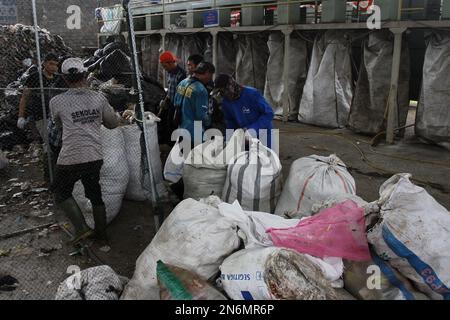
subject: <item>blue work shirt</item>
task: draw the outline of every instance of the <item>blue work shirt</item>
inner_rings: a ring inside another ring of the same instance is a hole
[[[182,122],[181,123],[180,128],[188,130],[191,135],[191,142],[194,142],[194,121],[202,121],[202,136],[196,138],[199,142],[203,142],[203,134],[205,130],[210,124],[209,107],[208,109],[209,101],[209,95],[205,86],[196,78],[190,77],[180,82],[177,88],[177,92],[175,96],[175,107],[181,107]]]
[[[233,129],[233,130],[241,128],[246,129],[252,129],[257,133],[257,138],[261,138],[259,132],[260,129],[267,129],[267,141],[261,141],[263,142],[267,142],[267,146],[271,148],[271,131],[273,127],[272,121],[274,117],[274,113],[272,108],[266,100],[257,89],[250,87],[244,87],[242,91],[239,99],[231,101],[226,98],[223,99],[222,105],[226,127],[228,129]]]

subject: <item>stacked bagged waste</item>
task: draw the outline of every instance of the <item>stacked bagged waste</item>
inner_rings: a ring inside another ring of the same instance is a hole
[[[440,145],[450,150],[450,114],[448,104],[450,97],[450,62],[448,57],[448,53],[450,49],[450,36],[449,32],[442,32],[434,31],[429,37],[425,58],[423,72],[423,80],[422,89],[417,111],[415,131],[418,136],[432,142]]]
[[[147,153],[151,159],[146,158],[144,150],[145,146],[143,132],[137,124],[133,124],[121,127],[123,133],[126,156],[121,161],[127,160],[129,171],[129,182],[126,191],[125,198],[129,200],[138,201],[152,200],[151,194],[156,190],[159,199],[165,197],[167,193],[162,174],[162,165],[160,157],[160,151],[158,142],[157,123],[161,120],[151,113],[146,113],[145,122],[146,133],[145,138],[147,145]],[[150,178],[149,162],[153,176]]]
[[[230,33],[224,32],[220,32],[218,35],[218,47],[217,54],[218,56],[217,61],[221,62],[215,67],[217,68],[216,73],[219,74],[223,73],[235,76],[236,72],[236,59],[237,51],[236,40],[237,36]]]
[[[196,199],[205,198],[211,195],[216,195],[220,197],[222,195],[227,173],[227,165],[234,156],[244,151],[244,130],[236,130],[224,148],[224,140],[222,136],[215,136],[214,139],[209,141],[194,148],[190,153],[184,163],[183,171],[184,193],[184,199],[191,198]]]
[[[393,53],[393,34],[388,30],[382,30],[371,33],[364,44],[364,52],[356,88],[355,95],[352,106],[349,119],[349,125],[354,131],[374,135],[386,129],[386,111],[390,89],[390,85]],[[410,68],[409,49],[406,40],[402,47],[401,66],[399,75],[398,102],[398,125],[395,127],[403,127],[406,123],[409,106],[409,90]]]
[[[159,292],[157,278],[157,262],[160,260],[166,263],[195,273],[205,281],[215,277],[223,260],[238,248],[240,244],[235,223],[221,215],[215,203],[221,201],[216,197],[211,197],[206,201],[201,202],[191,199],[184,200],[176,207],[165,221],[150,244],[139,257],[136,263],[136,268],[133,277],[127,286],[121,299],[159,299]]]
[[[76,273],[69,277],[60,285],[56,294],[55,300],[118,300],[122,292],[127,279],[125,279],[117,275],[110,267],[105,265],[91,268]]]
[[[2,150],[0,150],[0,170],[2,170],[6,168],[8,166],[9,162],[5,155],[4,154]]]
[[[199,54],[203,56],[206,61],[212,62],[212,51],[211,53],[212,37],[208,34],[199,33],[201,34],[187,35],[183,36],[182,43],[182,47],[183,49],[181,58],[184,64],[189,57],[194,54]]]
[[[143,72],[148,75],[156,79],[161,83],[163,82],[163,70],[160,66],[159,57],[162,52],[161,45],[161,35],[151,35],[143,38],[141,42],[142,58],[142,62]]]
[[[274,215],[262,212],[243,211],[239,204],[236,202],[231,205],[226,203],[219,204],[219,210],[222,215],[235,222],[238,228],[238,234],[244,243],[245,249],[237,252],[227,258],[221,266],[221,275],[217,282],[233,300],[270,299],[354,299],[343,290],[342,275],[344,266],[341,258],[326,257],[322,259],[294,251],[287,248],[276,248],[268,232],[272,228],[289,228],[299,224],[299,219],[287,219]]]
[[[318,35],[315,41],[309,70],[304,88],[299,110],[298,120],[303,123],[326,127],[335,128],[346,127],[353,96],[353,87],[351,57],[351,43],[348,38],[348,34],[341,31],[331,30],[322,35]]]
[[[244,209],[252,211],[261,211],[270,213],[274,212],[281,192],[282,184],[282,168],[281,163],[276,153],[272,150],[266,147],[258,139],[251,139],[249,150],[239,154],[228,163],[228,170],[225,184],[222,195],[223,202],[231,203],[236,200],[241,204]]]
[[[450,255],[450,236],[448,226],[450,222],[450,213],[422,188],[417,186],[410,182],[411,174],[397,174],[385,182],[380,189],[380,198],[378,202],[380,206],[379,221],[368,233],[368,239],[375,251],[381,259],[387,262],[403,276],[407,278],[419,290],[432,299],[450,299]]]
[[[289,57],[289,68],[288,73],[289,83],[288,88],[285,88],[284,81],[284,49],[285,51],[284,35],[280,32],[274,32],[269,35],[268,46],[270,54],[267,64],[267,71],[264,95],[268,102],[273,108],[276,115],[283,116],[283,106],[285,103],[285,95],[287,95],[287,100],[289,111],[289,115],[290,119],[296,119],[298,115],[298,110],[307,74],[307,59],[308,55],[306,42],[300,38],[292,35],[290,40]]]
[[[186,70],[185,65],[186,61],[182,60],[183,54],[183,36],[179,34],[168,34],[165,39],[165,49],[173,53],[179,60],[180,61],[177,61],[182,68]]]
[[[223,290],[229,298],[238,300],[247,299],[354,299],[342,288],[343,260],[338,257],[319,258],[284,248],[276,248],[266,230],[273,228],[287,228],[295,225],[300,221],[295,219],[286,219],[269,213],[244,211],[238,203],[229,204],[221,202],[218,197],[213,196],[199,201],[188,199],[179,204],[164,223],[150,244],[137,260],[134,276],[125,289],[121,299],[162,299],[166,300],[221,299],[225,297],[217,291],[217,287]]]
[[[275,211],[277,215],[289,217],[303,217],[312,215],[313,205],[329,199],[331,197],[341,194],[356,194],[356,188],[354,179],[347,170],[346,165],[335,154],[328,157],[314,155],[296,160],[292,165],[288,178],[286,181]]]
[[[269,58],[269,50],[267,44],[267,35],[263,34],[256,34],[254,35],[239,35],[236,40],[237,44],[236,67],[236,78],[237,82],[257,89],[261,92],[264,91],[267,68],[267,62]]]
[[[35,35],[35,30],[33,26],[28,26],[20,24],[14,25],[0,26],[0,65],[2,65],[2,71],[0,75],[0,87],[5,88],[10,83],[15,80],[20,76],[19,72],[23,67],[22,60],[30,58],[35,59],[36,50]],[[67,47],[60,36],[50,34],[47,30],[38,28],[39,39],[42,57],[50,51],[63,56],[72,52],[71,48]]]
[[[120,127],[111,130],[102,126],[101,130],[102,142],[103,165],[100,174],[100,182],[102,193],[102,197],[106,207],[107,221],[109,223],[117,216],[121,209],[123,199],[127,190],[130,174],[126,158],[127,156],[124,135]],[[78,204],[87,218],[87,223],[93,227],[93,220],[91,215],[86,215],[88,213],[92,213],[92,205],[89,199],[86,198],[82,183],[80,181],[75,184],[73,195]]]

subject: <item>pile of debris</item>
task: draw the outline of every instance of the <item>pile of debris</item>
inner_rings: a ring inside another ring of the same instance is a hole
[[[0,149],[10,149],[17,144],[29,142],[29,133],[16,128],[18,108],[21,93],[20,89],[24,82],[19,80],[36,58],[36,52],[35,31],[34,27],[20,24],[6,26],[0,26],[0,63],[2,66],[2,71],[0,75],[0,93]],[[41,52],[42,56],[50,52],[54,53],[61,56],[66,56],[72,54],[72,49],[66,46],[63,40],[60,36],[50,34],[46,29],[38,29]]]
[[[35,31],[34,27],[20,24],[14,25],[0,26],[0,63],[3,68],[0,77],[0,87],[4,88],[13,81],[19,77],[24,70],[20,72],[24,67],[23,60],[28,59],[35,59],[36,55]],[[71,48],[67,47],[60,36],[50,34],[47,30],[38,28],[41,52],[43,56],[50,51],[61,55],[69,54],[72,52]]]
[[[132,90],[134,73],[130,53],[128,47],[124,42],[117,41],[108,44],[104,47],[96,51],[93,56],[85,60],[85,65],[90,73],[89,82],[92,88],[100,90],[104,93],[115,110],[121,112],[128,108],[130,104],[137,102],[137,96],[133,94]],[[147,75],[142,75],[140,80],[142,86],[145,111],[156,113],[160,102],[165,96],[165,91],[163,85]]]

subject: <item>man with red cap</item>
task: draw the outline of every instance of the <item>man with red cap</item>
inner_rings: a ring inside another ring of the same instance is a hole
[[[160,55],[160,62],[162,67],[167,71],[168,75],[168,89],[167,94],[165,99],[161,101],[160,105],[159,116],[164,122],[164,131],[162,139],[162,143],[172,145],[171,136],[173,131],[178,128],[179,123],[176,123],[175,110],[173,106],[177,89],[178,84],[187,77],[185,70],[178,65],[177,60],[173,53],[166,51]]]

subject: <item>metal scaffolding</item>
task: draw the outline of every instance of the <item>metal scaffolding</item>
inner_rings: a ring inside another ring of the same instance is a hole
[[[133,13],[132,20],[143,19],[147,20],[162,16],[162,28],[152,29],[150,24],[146,24],[145,30],[135,31],[135,36],[145,36],[155,34],[161,35],[163,48],[165,48],[167,33],[190,34],[203,32],[211,34],[213,41],[213,63],[217,64],[218,32],[224,32],[241,33],[250,32],[281,31],[285,36],[284,65],[284,71],[290,70],[289,62],[290,38],[293,31],[322,30],[338,29],[347,30],[362,30],[368,28],[367,23],[360,21],[359,1],[354,1],[357,5],[357,19],[353,21],[325,23],[319,23],[322,12],[322,1],[300,0],[281,0],[277,1],[269,0],[209,0],[175,1],[162,0],[158,1],[150,1],[136,0],[129,3]],[[306,5],[314,6],[314,12],[313,23],[290,23],[288,18],[285,24],[235,26],[223,26],[188,28],[170,28],[170,14],[198,14],[211,10],[242,10],[246,8],[263,8],[269,6],[299,6]],[[380,24],[382,29],[389,29],[394,35],[394,49],[390,91],[388,104],[387,135],[387,142],[393,144],[397,118],[396,114],[397,106],[398,77],[400,62],[402,37],[405,31],[411,29],[450,28],[450,20],[401,20],[404,12],[425,10],[425,8],[404,8],[402,0],[398,0],[397,18],[390,21],[384,21]],[[287,93],[285,98],[283,117],[284,122],[288,120],[289,107]],[[288,83],[288,72],[284,72],[284,84]]]

